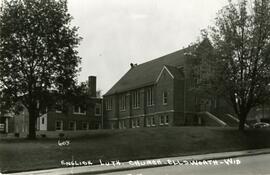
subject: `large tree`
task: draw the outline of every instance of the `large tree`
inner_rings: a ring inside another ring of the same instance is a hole
[[[2,92],[2,100],[7,101],[3,104],[8,104],[9,108],[17,104],[21,104],[26,107],[29,112],[29,138],[35,138],[35,123],[41,109],[51,100],[53,96],[51,92],[56,92],[63,94],[71,90],[76,81],[76,77],[79,70],[80,57],[78,55],[77,48],[81,39],[77,34],[78,28],[71,25],[72,16],[68,13],[67,0],[5,0],[2,4],[0,12],[0,89]]]
[[[270,0],[256,0],[247,2],[246,0],[242,0],[237,3],[229,2],[229,4],[220,11],[215,23],[208,32],[208,36],[212,43],[214,49],[213,56],[214,59],[211,60],[211,74],[205,78],[201,86],[206,88],[205,84],[208,84],[208,90],[222,96],[233,108],[240,121],[239,124],[239,129],[244,131],[245,121],[251,109],[265,103],[270,97],[270,45]],[[203,55],[198,53],[193,52],[198,55]]]

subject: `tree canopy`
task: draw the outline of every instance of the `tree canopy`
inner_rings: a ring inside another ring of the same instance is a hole
[[[49,99],[49,92],[53,90],[63,94],[72,89],[76,83],[76,78],[80,69],[79,66],[81,58],[78,55],[77,47],[78,47],[81,39],[78,35],[78,28],[71,25],[72,16],[68,13],[67,0],[5,0],[2,5],[0,13],[0,89],[2,92],[2,101],[8,101],[11,106],[19,102],[23,104],[29,111],[29,137],[35,138],[35,123],[40,109]]]
[[[213,57],[211,64],[212,74],[209,76],[205,76],[204,81],[211,85],[207,87],[210,92],[220,95],[229,102],[233,108],[240,121],[238,129],[243,130],[247,116],[251,109],[269,101],[270,89],[270,34],[270,0],[256,0],[249,2],[245,0],[241,0],[236,4],[229,0],[229,4],[220,11],[215,21],[215,25],[210,28],[206,37],[210,39],[212,47],[214,48]],[[194,54],[199,57],[203,55],[201,51],[197,50]],[[205,87],[203,84],[200,88]]]

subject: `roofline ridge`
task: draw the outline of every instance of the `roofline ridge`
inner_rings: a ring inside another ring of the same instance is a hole
[[[174,54],[178,52],[185,51],[185,50],[190,48],[192,46],[187,46],[189,47],[186,47],[182,49],[169,53],[154,59],[147,61],[137,65],[136,67],[140,66],[144,64],[158,60],[167,56],[170,55]]]

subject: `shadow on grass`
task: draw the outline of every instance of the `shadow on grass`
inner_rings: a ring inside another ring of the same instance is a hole
[[[52,139],[44,138],[33,141],[20,139],[4,140],[0,140],[0,163],[1,171],[9,172],[16,171],[21,171],[37,169],[44,169],[56,167],[61,167],[60,161],[63,160],[69,161],[74,159],[79,161],[90,160],[96,163],[101,159],[104,161],[116,160],[125,161],[141,159],[160,158],[164,157],[179,156],[217,152],[233,151],[240,150],[262,148],[270,147],[270,130],[250,129],[240,133],[236,128],[218,128],[196,127],[171,127],[169,128],[145,128],[121,130],[107,130],[97,131],[75,138],[70,138],[71,142],[69,146],[62,147],[57,144],[57,139]]]

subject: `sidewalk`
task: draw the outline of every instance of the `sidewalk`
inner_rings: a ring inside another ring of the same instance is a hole
[[[176,161],[207,160],[214,160],[239,157],[257,155],[262,154],[266,154],[270,153],[270,148],[266,148],[268,149],[262,149],[250,150],[230,152],[219,153],[215,153],[199,155],[186,156],[176,157],[172,157],[156,159],[146,160],[134,160],[127,162],[120,162],[115,165],[109,164],[111,165],[106,165],[102,163],[99,165],[82,166],[78,167],[61,168],[44,170],[30,171],[26,172],[14,173],[9,174],[11,175],[63,175],[80,174],[84,173],[91,174],[96,174],[112,172],[127,170],[131,170],[136,169],[153,167],[160,166],[169,166],[167,162],[168,162],[168,160],[172,161]]]

